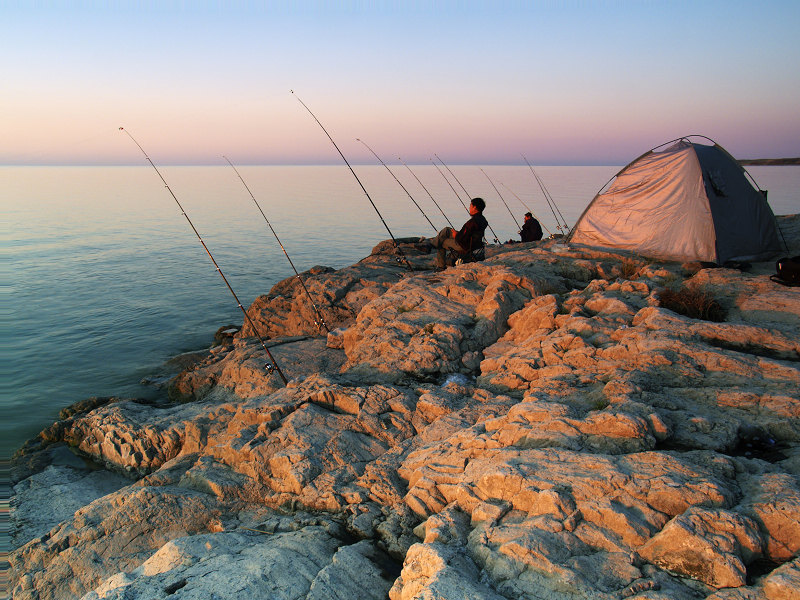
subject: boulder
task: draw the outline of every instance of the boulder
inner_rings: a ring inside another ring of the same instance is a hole
[[[639,553],[646,559],[672,572],[697,579],[715,587],[739,587],[746,584],[746,565],[762,555],[763,542],[755,522],[735,512],[718,509],[712,510],[695,506],[670,521],[662,530],[639,549]]]
[[[775,570],[766,577],[763,583],[764,594],[767,600],[796,600],[800,599],[800,557],[783,565]]]
[[[765,473],[742,478],[742,489],[746,491],[745,502],[738,508],[742,513],[747,515],[757,523],[766,541],[764,553],[767,558],[778,563],[789,560],[800,552],[800,488],[796,478],[787,473]]]
[[[415,544],[408,551],[400,577],[396,580],[389,593],[390,600],[410,600],[420,598],[440,598],[457,599],[478,598],[486,600],[501,600],[506,597],[498,594],[481,582],[481,573],[463,549],[434,542],[429,544]]]

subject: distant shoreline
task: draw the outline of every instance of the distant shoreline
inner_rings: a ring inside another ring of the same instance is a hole
[[[791,165],[795,166],[800,165],[800,157],[794,158],[786,158],[764,159],[743,159],[738,161],[740,165],[749,166],[778,166]]]

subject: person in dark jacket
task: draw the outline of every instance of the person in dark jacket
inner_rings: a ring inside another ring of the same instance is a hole
[[[481,198],[473,198],[468,209],[471,217],[457,233],[452,227],[446,227],[439,231],[438,235],[429,241],[438,251],[436,263],[437,270],[443,270],[446,266],[445,262],[447,250],[452,250],[463,256],[475,249],[482,247],[484,234],[488,224],[482,213],[485,207],[485,201]]]
[[[542,229],[538,220],[534,218],[531,212],[527,212],[524,216],[524,223],[520,233],[522,242],[528,242],[541,240],[543,236]]]

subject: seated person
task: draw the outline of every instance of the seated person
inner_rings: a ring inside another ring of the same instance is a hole
[[[520,233],[522,242],[528,242],[541,240],[543,236],[542,229],[538,220],[534,218],[531,212],[527,212],[524,216],[524,223]]]
[[[468,209],[471,217],[457,233],[452,227],[444,227],[430,242],[438,251],[436,265],[437,271],[446,268],[445,260],[447,251],[451,250],[463,256],[474,250],[483,246],[483,236],[488,224],[482,213],[486,205],[482,198],[473,198]]]

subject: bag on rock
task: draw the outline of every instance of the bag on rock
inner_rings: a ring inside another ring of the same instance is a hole
[[[786,257],[779,259],[776,263],[776,274],[771,276],[770,279],[775,282],[784,285],[793,287],[800,286],[800,255],[793,257]]]

